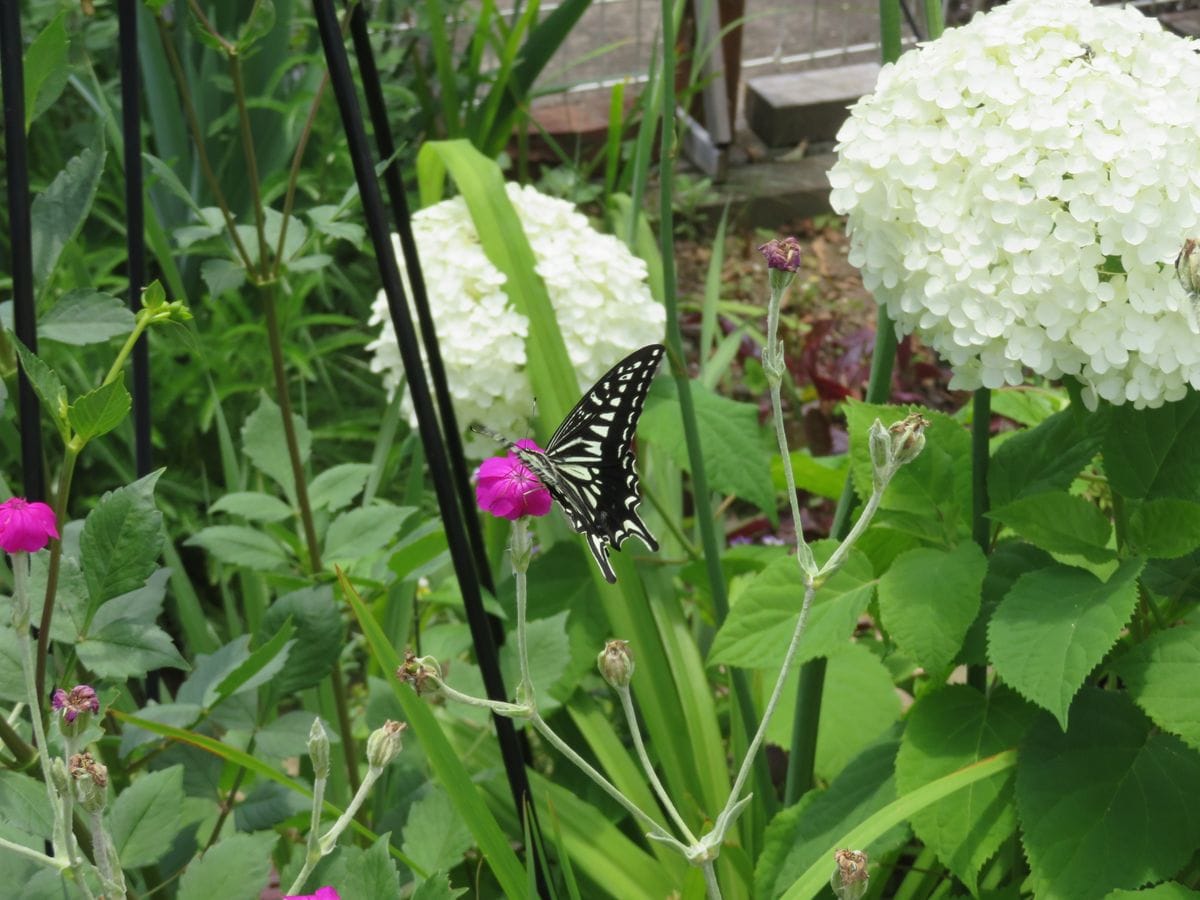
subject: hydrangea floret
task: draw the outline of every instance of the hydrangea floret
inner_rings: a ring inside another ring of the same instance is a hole
[[[1013,0],[884,67],[874,92],[856,103],[838,136],[838,161],[829,173],[833,209],[848,215],[852,262],[903,334],[917,331],[954,367],[953,387],[968,389],[1021,383],[1025,369],[1047,377],[1076,376],[1084,385],[1084,402],[1108,401],[1152,408],[1183,397],[1189,385],[1200,388],[1200,328],[1194,303],[1172,266],[1200,221],[1200,58],[1191,42],[1165,32],[1157,22],[1132,8],[1093,6],[1086,0]]]
[[[506,276],[486,257],[464,199],[456,196],[415,213],[412,223],[448,383],[460,424],[479,423],[496,432],[513,435],[525,432],[535,402],[525,369],[528,319],[513,308],[504,290]],[[630,349],[662,339],[666,311],[649,293],[646,265],[615,237],[597,232],[571,203],[510,183],[506,190],[534,253],[537,273],[545,282],[581,392]],[[372,307],[371,324],[381,326],[378,338],[367,346],[374,352],[370,369],[382,373],[385,386],[392,392],[402,383],[403,368],[385,297],[381,291]],[[477,460],[491,455],[493,444],[470,431],[464,435],[466,454]],[[403,411],[415,428],[416,415],[407,396],[402,402]],[[410,286],[398,243],[394,241],[406,285]]]

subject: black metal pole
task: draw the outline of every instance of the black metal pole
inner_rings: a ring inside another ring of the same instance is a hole
[[[345,48],[331,0],[313,0],[314,11],[360,194],[364,218],[370,234],[417,417],[418,426],[442,516],[452,562],[459,584],[487,696],[498,701],[507,699],[469,545],[431,395],[425,377],[415,331],[409,312],[387,225],[387,221]],[[511,720],[493,715],[502,757],[518,816],[532,803],[520,746]],[[540,881],[541,866],[534,864]],[[526,849],[531,855],[536,852],[533,846]]]
[[[22,44],[18,2],[0,0],[0,79],[3,83],[3,97],[6,167],[14,309],[14,330],[17,337],[32,351],[37,351],[36,317],[31,249],[30,199],[25,121]],[[43,469],[39,402],[22,367],[18,374],[18,400],[24,494],[28,500],[45,500],[45,478]]]
[[[456,489],[463,513],[479,579],[487,590],[494,595],[495,589],[475,508],[475,501],[466,466],[461,437],[452,403],[410,219],[410,213],[391,134],[378,71],[368,33],[366,12],[362,3],[355,3],[351,14],[350,27],[365,98],[372,125],[379,159],[389,161],[383,175],[412,290],[412,296]],[[503,643],[503,632],[498,621],[492,621],[492,632],[498,643]]]
[[[137,1],[133,0],[118,0],[120,79],[121,84],[127,243],[127,271],[129,282],[129,305],[135,313],[141,308],[141,293],[145,284],[144,191],[140,122],[140,85],[137,42]],[[133,381],[131,393],[135,442],[135,461],[137,474],[140,478],[152,469],[149,362],[147,337],[144,333],[135,345],[132,353]]]

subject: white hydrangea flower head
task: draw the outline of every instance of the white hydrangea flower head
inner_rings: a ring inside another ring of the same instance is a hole
[[[504,291],[506,276],[486,258],[464,199],[460,196],[437,203],[412,215],[412,224],[440,349],[459,424],[465,429],[474,421],[513,439],[526,437],[535,399],[525,370],[528,320],[512,308]],[[663,339],[666,310],[650,295],[646,264],[614,236],[597,233],[572,203],[511,183],[506,188],[533,251],[537,272],[545,282],[581,392],[633,349]],[[369,367],[380,374],[390,394],[400,385],[404,372],[384,292],[380,291],[373,305],[370,325],[381,325],[379,336],[366,349],[375,352]],[[466,455],[479,459],[495,454],[495,442],[467,431],[465,445]],[[392,241],[410,298],[411,288],[397,237]],[[401,406],[411,425],[416,426],[416,414],[406,393]]]
[[[883,67],[874,93],[857,102],[838,136],[838,160],[829,173],[832,207],[848,216],[852,263],[861,269],[865,285],[886,308],[902,334],[917,331],[954,367],[953,387],[967,389],[1021,383],[1025,369],[1048,377],[1075,376],[1085,385],[1084,398],[1151,408],[1183,397],[1189,384],[1200,389],[1200,325],[1191,299],[1176,277],[1174,263],[1185,240],[1200,233],[1200,56],[1193,41],[1175,37],[1133,8],[1094,7],[1086,0],[1013,0]]]

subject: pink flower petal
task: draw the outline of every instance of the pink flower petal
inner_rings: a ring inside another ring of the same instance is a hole
[[[540,516],[548,513],[552,504],[552,497],[533,472],[523,465],[518,457],[510,452],[506,457],[494,457],[484,461],[478,470],[476,484],[476,498],[480,507],[496,516],[513,520],[526,516]],[[528,439],[516,442],[519,448],[542,452],[535,442]]]
[[[51,538],[57,539],[59,535],[53,510],[45,503],[27,501],[23,498],[14,497],[0,504],[0,548],[8,553],[23,552],[35,552],[44,548]]]

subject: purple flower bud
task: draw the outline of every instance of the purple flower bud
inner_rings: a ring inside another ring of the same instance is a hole
[[[82,714],[89,714],[93,715],[99,713],[99,702],[95,691],[91,686],[85,684],[75,686],[69,692],[60,688],[55,690],[52,696],[52,709],[61,712],[63,720],[69,724],[74,724],[78,716]]]
[[[780,239],[773,239],[757,248],[764,256],[770,269],[776,269],[788,272],[796,272],[800,266],[802,248],[798,240],[793,235]]]

